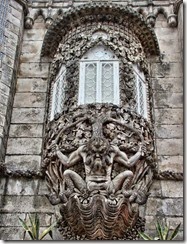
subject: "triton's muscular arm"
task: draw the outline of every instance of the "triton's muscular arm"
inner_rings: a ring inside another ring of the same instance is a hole
[[[114,146],[112,147],[115,153],[114,160],[119,163],[120,163],[129,168],[134,166],[139,159],[142,154],[142,148],[141,146],[135,155],[133,155],[129,160],[125,152],[121,151],[118,147]]]
[[[56,153],[59,159],[64,166],[69,167],[73,166],[74,165],[79,162],[82,158],[82,154],[81,156],[84,146],[80,146],[77,150],[72,153],[69,158],[60,151],[58,147],[57,146],[57,151]]]

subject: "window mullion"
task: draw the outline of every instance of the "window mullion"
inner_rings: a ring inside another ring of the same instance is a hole
[[[79,81],[80,81],[79,84],[79,95],[78,102],[79,100],[78,104],[81,105],[79,104],[84,104],[85,100],[85,67],[86,63],[84,62],[80,62],[80,66]]]
[[[102,80],[102,62],[98,61],[97,62],[97,70],[96,85],[96,102],[97,102],[101,103],[102,101],[102,92],[101,90],[102,82],[101,78]]]
[[[51,112],[51,118],[49,119],[53,120],[55,113],[56,98],[56,81],[53,85],[52,97]]]
[[[113,84],[114,90],[113,97],[114,95],[113,99],[113,103],[115,104],[119,104],[120,99],[119,98],[119,62],[113,62],[113,66],[114,70],[113,75]]]

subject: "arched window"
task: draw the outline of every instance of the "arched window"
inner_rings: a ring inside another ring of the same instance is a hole
[[[101,103],[110,103],[119,104],[119,61],[113,52],[106,47],[101,45],[98,45],[90,50],[84,55],[80,61],[80,70],[79,85],[79,89],[78,104]]]
[[[64,99],[64,90],[65,84],[66,70],[64,65],[63,65],[60,70],[53,84],[52,93],[52,98],[51,111],[51,115],[50,120],[53,120],[54,116],[57,114],[62,112]]]
[[[136,107],[136,112],[141,115],[145,118],[147,118],[147,89],[145,79],[144,73],[141,71],[140,70],[137,65],[132,66],[134,67],[135,81],[136,92],[135,93]]]

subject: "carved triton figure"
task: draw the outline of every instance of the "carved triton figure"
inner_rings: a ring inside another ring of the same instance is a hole
[[[69,158],[63,154],[60,150],[58,145],[56,154],[60,161],[64,166],[68,168],[74,165],[83,161],[86,175],[85,181],[82,177],[72,170],[68,169],[64,170],[64,179],[67,186],[67,191],[64,192],[64,197],[61,192],[61,200],[66,202],[66,194],[69,195],[74,191],[74,188],[77,188],[82,193],[87,191],[91,192],[95,190],[106,190],[109,195],[121,190],[124,195],[128,195],[127,187],[133,176],[133,172],[127,169],[120,173],[112,180],[111,177],[112,167],[114,163],[118,163],[123,165],[127,168],[130,168],[134,166],[142,154],[145,149],[143,145],[140,146],[138,151],[129,160],[125,152],[121,151],[117,146],[113,145],[109,145],[107,141],[103,138],[92,138],[88,144],[80,146],[77,150],[72,153]]]

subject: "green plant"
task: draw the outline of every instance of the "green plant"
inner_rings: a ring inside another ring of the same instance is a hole
[[[39,218],[37,212],[34,217],[33,219],[29,214],[29,221],[25,221],[20,218],[19,219],[20,222],[25,231],[26,232],[28,233],[32,240],[41,240],[48,234],[50,235],[51,239],[53,239],[52,234],[52,230],[56,224],[57,223],[55,223],[51,225],[40,234],[39,232],[40,228],[40,223]]]
[[[173,240],[177,235],[181,224],[177,225],[177,227],[173,230],[171,234],[169,236],[169,230],[170,230],[169,226],[165,225],[161,225],[157,220],[156,227],[156,231],[158,236],[154,237],[150,237],[150,236],[144,233],[140,232],[139,233],[140,237],[141,237],[145,240]]]

